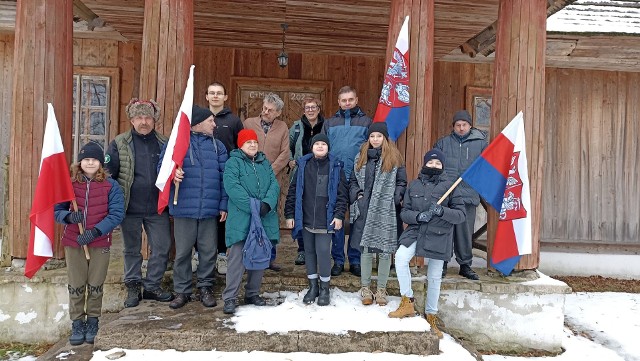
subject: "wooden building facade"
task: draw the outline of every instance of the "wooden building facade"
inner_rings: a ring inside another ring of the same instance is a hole
[[[538,162],[542,171],[532,182],[538,181],[540,223],[538,240],[545,242],[570,242],[584,245],[599,244],[614,244],[640,248],[640,178],[637,164],[640,160],[639,134],[640,112],[637,105],[640,94],[640,73],[624,69],[592,70],[591,62],[579,63],[554,58],[552,67],[542,65],[542,80],[543,110],[537,123],[531,153],[540,152]],[[304,90],[311,84],[321,84],[324,90],[323,114],[328,117],[337,110],[337,89],[346,84],[357,89],[361,107],[370,116],[375,112],[389,53],[384,47],[355,47],[348,52],[330,51],[328,35],[318,34],[318,40],[327,43],[317,51],[302,44],[315,41],[310,35],[299,35],[297,49],[288,51],[289,64],[281,69],[276,60],[281,34],[273,34],[273,29],[264,29],[268,43],[278,45],[274,47],[238,42],[201,35],[208,26],[195,8],[195,42],[192,55],[195,66],[195,103],[205,105],[204,93],[209,82],[218,81],[227,85],[231,110],[243,116],[246,111],[237,84],[254,81],[257,91],[264,83]],[[412,104],[412,120],[417,118],[415,112],[427,111],[398,143],[407,158],[411,176],[416,174],[420,154],[429,149],[436,139],[451,132],[451,117],[455,111],[469,107],[469,99],[476,93],[510,100],[511,89],[496,95],[496,69],[491,59],[481,61],[455,54],[454,48],[497,21],[499,0],[474,3],[486,19],[453,47],[438,41],[438,23],[436,19],[436,44],[431,66],[419,63],[424,68],[421,80],[431,82],[431,88],[423,88],[420,102]],[[73,42],[73,73],[103,85],[108,100],[104,105],[105,143],[131,126],[123,110],[130,98],[140,96],[144,44],[124,21],[119,30],[132,41],[74,36]],[[10,190],[6,182],[7,174],[16,168],[8,158],[12,111],[12,74],[14,70],[15,35],[6,33],[0,35],[0,158],[7,165],[0,180],[0,189],[6,207]],[[387,50],[399,30],[393,26],[402,15],[418,13],[429,6],[429,1],[393,1],[365,1],[369,6],[387,6],[386,21],[392,25],[370,36],[383,37]],[[5,256],[25,258],[29,239],[8,238],[9,223],[27,226],[28,213],[18,214],[19,221],[10,222],[6,209],[1,214]],[[122,2],[83,1],[87,6],[109,22],[109,14]],[[436,0],[430,16],[444,12],[452,2]],[[130,15],[132,19],[141,19],[140,7],[157,0],[139,1]],[[489,131],[496,135],[511,115],[509,111]],[[412,39],[428,39],[429,35],[412,26]],[[558,42],[547,38],[544,44],[548,52]],[[293,110],[285,120],[290,124],[296,119]],[[31,151],[37,144],[22,144],[25,151]],[[65,144],[69,159],[73,145]],[[419,88],[421,84],[412,79],[412,86]],[[59,244],[55,255],[63,256]],[[213,24],[211,31],[223,31]],[[101,77],[109,79],[108,83],[100,83]],[[420,71],[417,62],[412,71]],[[71,120],[58,118],[61,123]],[[537,267],[537,258],[531,263]]]

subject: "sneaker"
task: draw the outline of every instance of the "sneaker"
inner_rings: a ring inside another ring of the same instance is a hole
[[[99,329],[99,321],[97,317],[88,317],[86,323],[86,329],[85,338],[86,342],[90,344],[94,344],[94,341]]]
[[[362,298],[361,301],[363,305],[369,305],[373,304],[374,298],[374,296],[372,292],[368,286],[364,286],[360,289],[359,294]]]
[[[143,299],[148,299],[157,301],[162,302],[170,302],[174,297],[173,293],[168,291],[164,291],[162,288],[158,288],[154,290],[144,290],[142,295]]]
[[[251,304],[257,306],[264,306],[266,305],[266,301],[261,297],[258,295],[254,295],[252,296],[246,297],[244,298],[244,302],[246,305],[250,305]]]
[[[378,288],[375,295],[374,296],[376,302],[379,306],[383,306],[387,305],[388,301],[387,299],[388,295],[385,288]]]
[[[227,299],[229,300],[224,300],[223,313],[226,314],[234,314],[236,309],[236,300],[234,299]]]
[[[69,343],[74,346],[80,345],[85,342],[85,335],[86,325],[84,320],[74,320],[72,324],[71,336],[69,338]]]
[[[221,253],[217,255],[216,263],[216,267],[218,274],[222,275],[226,275],[227,271],[227,257],[225,253]]]
[[[294,262],[295,265],[305,265],[305,253],[303,252],[298,252],[298,255]]]
[[[211,287],[204,287],[200,288],[200,296],[202,304],[206,307],[214,307],[218,304],[217,303],[214,296],[213,291]]]
[[[333,267],[331,269],[331,276],[337,276],[341,275],[344,270],[344,266],[345,265],[341,264],[334,263]]]

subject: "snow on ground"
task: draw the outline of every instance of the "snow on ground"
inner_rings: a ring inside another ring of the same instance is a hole
[[[496,355],[484,355],[483,360],[490,361],[587,361],[593,360],[620,361],[640,361],[640,343],[635,340],[640,330],[640,294],[616,293],[576,293],[567,296],[565,307],[566,321],[570,328],[587,337],[577,336],[569,329],[564,330],[566,337],[563,343],[564,353],[555,357],[516,357]],[[332,307],[304,306],[301,302],[302,293],[281,293],[285,300],[281,305],[269,308],[268,312],[258,312],[265,309],[252,306],[240,306],[229,327],[235,327],[241,332],[252,330],[265,330],[271,333],[305,329],[340,334],[347,331],[330,323],[343,324],[356,322],[345,322],[345,317],[358,317],[357,332],[366,332],[378,330],[405,329],[425,330],[428,326],[421,317],[390,321],[386,319],[388,312],[398,306],[398,297],[392,297],[389,305],[385,307],[374,306],[364,307],[360,305],[357,294],[332,289]],[[148,350],[124,350],[127,354],[119,360],[153,359],[158,361],[178,359],[231,361],[252,359],[270,361],[361,361],[418,361],[439,361],[443,360],[474,361],[473,357],[448,334],[440,343],[440,354],[431,356],[401,355],[386,353],[350,353],[329,355],[305,353],[271,353],[258,351],[246,352],[193,351],[188,352]],[[96,351],[92,360],[97,361],[107,360],[106,355],[121,350]],[[278,294],[267,294],[273,299]],[[546,279],[539,282],[550,282]],[[335,317],[328,314],[335,313]]]
[[[334,287],[331,291],[331,304],[327,307],[321,307],[316,304],[308,305],[303,304],[302,299],[307,290],[298,293],[286,292],[264,294],[265,298],[285,297],[283,303],[264,312],[264,308],[255,306],[242,306],[238,308],[235,316],[231,318],[232,326],[241,333],[257,330],[265,331],[270,334],[304,330],[335,334],[347,334],[349,330],[364,333],[375,331],[411,331],[422,332],[429,331],[430,327],[424,318],[418,317],[399,319],[388,318],[388,313],[396,309],[400,302],[400,297],[389,296],[389,304],[383,307],[375,305],[368,307],[362,307],[360,296],[356,293],[344,292]],[[349,322],[343,322],[348,318]]]

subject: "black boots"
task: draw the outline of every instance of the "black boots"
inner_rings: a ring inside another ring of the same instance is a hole
[[[94,341],[99,329],[99,319],[96,317],[88,317],[86,323],[86,331],[85,338],[86,342],[90,344],[94,344]]]
[[[134,307],[138,306],[142,298],[141,287],[141,283],[137,281],[133,281],[125,283],[127,290],[127,297],[124,303],[124,308]]]
[[[341,264],[334,263],[333,267],[331,269],[331,276],[338,276],[342,274],[343,271],[344,273],[344,266],[345,265]]]
[[[74,320],[72,324],[71,336],[69,338],[69,343],[73,346],[82,345],[85,341],[86,325],[84,320]]]
[[[459,275],[471,280],[479,280],[479,276],[475,273],[469,265],[461,265],[460,268]]]
[[[329,281],[325,282],[320,280],[319,285],[319,293],[317,303],[320,306],[326,306],[330,304],[330,283]]]
[[[170,302],[169,307],[172,309],[178,309],[186,305],[186,303],[187,303],[191,301],[191,294],[188,294],[178,293],[174,299]]]
[[[309,279],[309,288],[308,292],[304,295],[303,302],[306,304],[310,304],[314,303],[316,299],[319,295],[319,290],[318,279],[316,278],[314,279]]]
[[[446,260],[443,265],[442,274],[442,279],[444,279],[447,273],[448,262]]]

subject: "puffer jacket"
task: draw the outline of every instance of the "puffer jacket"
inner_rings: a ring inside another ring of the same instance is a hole
[[[457,188],[441,203],[445,212],[441,217],[435,216],[427,223],[418,223],[416,219],[419,213],[428,210],[432,202],[437,202],[446,192],[454,182],[445,175],[430,177],[420,173],[419,178],[411,182],[405,194],[401,214],[402,221],[408,225],[398,241],[400,245],[409,246],[416,241],[416,256],[418,256],[447,261],[451,258],[453,243],[452,245],[453,225],[465,222],[465,206],[461,195]]]
[[[446,172],[452,177],[459,177],[476,159],[486,148],[488,145],[487,137],[485,133],[475,128],[471,128],[470,134],[462,140],[454,132],[441,138],[435,143],[434,147],[440,150],[445,154],[446,160]],[[479,194],[463,181],[457,188],[463,197],[465,204],[470,204],[477,206],[480,202]]]
[[[100,231],[101,235],[92,241],[88,246],[93,247],[107,248],[111,246],[111,231],[121,223],[125,216],[124,205],[124,197],[122,189],[116,181],[108,177],[105,181],[99,182],[87,179],[86,182],[81,183],[77,181],[72,181],[72,186],[77,200],[78,210],[83,212],[85,219],[83,223],[84,230],[95,228]],[[74,223],[70,224],[65,221],[65,217],[72,212],[71,206],[71,202],[64,202],[55,205],[54,210],[54,214],[56,222],[65,225],[62,240],[62,246],[80,247],[76,241],[79,234],[80,234],[78,225]]]
[[[217,217],[221,211],[226,211],[228,199],[223,182],[223,174],[228,156],[225,146],[222,142],[208,135],[202,133],[190,132],[190,144],[183,162],[184,177],[179,188],[177,204],[173,204],[175,185],[172,183],[169,201],[169,212],[173,217],[184,218],[201,219]],[[166,145],[160,157],[162,159],[166,150]],[[161,164],[159,162],[158,171]]]
[[[251,211],[249,201],[250,197],[256,198],[270,205],[270,210],[261,220],[267,235],[273,244],[277,244],[280,238],[279,223],[277,211],[278,200],[280,193],[280,188],[270,163],[263,152],[258,152],[254,158],[249,158],[241,149],[236,149],[231,152],[225,167],[224,177],[224,186],[229,199],[228,208],[228,216],[226,222],[226,235],[225,240],[227,247],[245,240],[248,234],[251,216]]]
[[[326,119],[323,125],[322,133],[328,136],[330,143],[330,153],[336,155],[338,159],[344,163],[344,170],[346,178],[349,179],[353,170],[354,160],[360,149],[360,147],[367,139],[368,128],[372,122],[371,118],[366,115],[359,107],[354,107],[348,111],[342,110],[338,110],[333,117]]]

